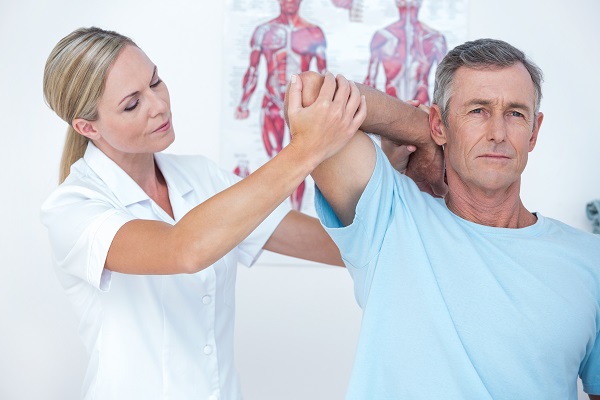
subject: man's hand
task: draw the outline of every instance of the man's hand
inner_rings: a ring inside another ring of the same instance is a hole
[[[417,149],[411,156],[406,171],[406,175],[410,177],[417,185],[421,191],[428,193],[435,197],[443,197],[448,193],[448,188],[445,181],[444,164],[444,160],[442,148],[438,146],[428,146]]]
[[[431,154],[424,150],[419,151],[414,145],[400,145],[388,139],[381,137],[381,147],[392,165],[395,169],[411,178],[417,185],[421,191],[428,193],[435,197],[443,197],[447,192],[447,186],[444,180],[444,175],[443,154],[437,154],[437,149]]]
[[[407,167],[408,167],[411,154],[416,151],[416,147],[413,145],[399,145],[392,141],[384,137],[380,137],[381,143],[381,147],[393,167],[402,174],[406,173]]]
[[[443,152],[441,147],[432,142],[428,145],[417,148],[411,145],[407,146],[402,146],[382,137],[381,144],[382,149],[387,156],[394,168],[410,177],[416,183],[420,190],[430,194],[436,197],[441,197],[445,196],[448,190],[447,185],[445,181]],[[420,103],[418,100],[412,100],[407,102],[429,114],[429,107]]]

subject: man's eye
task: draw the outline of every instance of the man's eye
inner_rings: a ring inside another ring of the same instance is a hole
[[[511,111],[510,114],[511,116],[516,117],[523,117],[523,114],[519,112],[515,111]]]
[[[471,113],[480,114],[483,110],[480,108],[479,108],[472,110]]]

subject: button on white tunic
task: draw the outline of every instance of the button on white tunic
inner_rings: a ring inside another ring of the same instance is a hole
[[[238,181],[239,177],[222,170],[204,157],[156,154],[155,159],[167,182],[175,220],[154,203],[124,171],[90,143],[84,157],[75,163],[67,180],[54,191],[42,207],[42,221],[47,226],[58,276],[80,320],[80,335],[91,356],[82,393],[85,399],[237,399],[241,397],[233,356],[234,290],[238,260],[249,267],[256,260],[264,244],[290,208],[282,205],[244,241],[214,265],[195,274],[159,275],[129,275],[112,272],[103,268],[109,247],[118,229],[131,219],[154,219],[173,224],[195,206]]]

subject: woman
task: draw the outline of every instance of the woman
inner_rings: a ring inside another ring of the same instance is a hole
[[[42,206],[42,221],[48,228],[58,276],[80,319],[80,333],[90,355],[84,390],[85,399],[219,398],[234,399],[242,397],[233,363],[234,286],[237,261],[251,265],[263,249],[325,263],[342,265],[337,249],[317,220],[280,205],[319,163],[342,147],[360,125],[365,115],[365,103],[355,85],[329,74],[331,106],[340,108],[339,117],[321,121],[322,131],[318,137],[307,136],[291,127],[292,143],[253,174],[241,181],[201,156],[177,156],[160,153],[175,140],[168,90],[150,59],[130,39],[115,32],[88,28],[74,31],[59,42],[49,56],[44,72],[44,95],[49,106],[69,125],[61,166],[61,184]]]

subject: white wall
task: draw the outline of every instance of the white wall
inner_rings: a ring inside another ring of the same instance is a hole
[[[158,66],[170,89],[178,137],[170,152],[201,153],[218,161],[219,148],[221,71],[223,13],[223,3],[177,0],[172,2],[107,0],[99,2],[68,0],[23,0],[11,2],[4,0],[0,3],[0,124],[3,140],[0,148],[2,221],[0,242],[4,274],[0,282],[0,399],[28,399],[69,400],[78,398],[86,357],[77,335],[77,323],[53,273],[45,229],[39,223],[39,206],[55,185],[65,126],[43,103],[41,84],[44,61],[56,41],[77,27],[95,25],[119,31],[133,37]],[[525,50],[546,72],[542,110],[546,115],[537,146],[524,177],[523,197],[526,207],[590,231],[584,211],[585,203],[600,196],[600,139],[595,94],[600,91],[600,80],[595,72],[600,62],[598,50],[600,3],[596,0],[574,0],[567,3],[556,0],[473,0],[470,7],[469,37],[499,37]],[[313,265],[308,267],[259,266],[251,270],[241,270],[238,281],[238,319],[237,324],[238,364],[247,399],[341,399],[350,371],[361,315],[353,299],[350,279],[344,270]],[[195,146],[199,134],[204,147]]]

